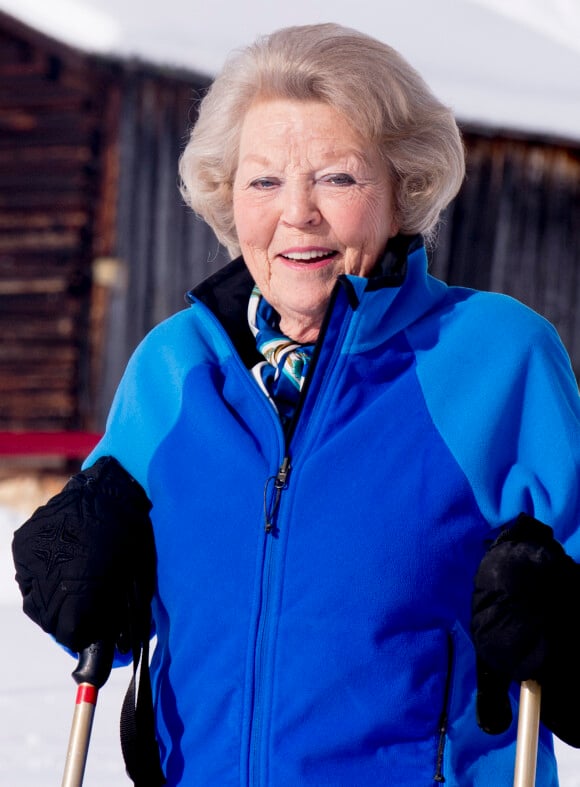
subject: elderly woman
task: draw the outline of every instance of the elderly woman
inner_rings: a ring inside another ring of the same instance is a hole
[[[190,306],[150,332],[131,360],[114,401],[105,435],[78,477],[19,531],[13,548],[27,612],[73,651],[95,640],[135,641],[124,611],[130,593],[125,586],[145,573],[133,550],[146,542],[149,501],[157,559],[152,615],[157,641],[151,666],[156,734],[168,785],[203,785],[506,785],[512,782],[516,731],[507,690],[512,679],[541,678],[546,687],[546,723],[566,740],[579,742],[578,724],[567,710],[562,678],[571,649],[564,613],[580,598],[577,566],[554,537],[578,554],[580,422],[578,391],[565,353],[551,325],[511,298],[448,287],[428,274],[423,238],[432,239],[441,211],[458,192],[464,173],[463,147],[454,119],[410,66],[386,44],[333,24],[282,29],[233,56],[205,98],[180,165],[185,200],[210,224],[236,260],[188,294]],[[34,561],[32,545],[44,537],[45,553],[54,556],[55,524],[65,506],[79,548],[68,562]],[[537,777],[544,787],[558,784],[550,732],[542,725]],[[470,601],[477,573],[473,623]]]

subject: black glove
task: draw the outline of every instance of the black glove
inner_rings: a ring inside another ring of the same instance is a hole
[[[472,609],[472,635],[477,656],[477,673],[478,685],[477,710],[479,727],[492,734],[504,732],[513,720],[508,691],[511,681],[537,680],[542,686],[541,718],[544,724],[569,745],[580,747],[580,715],[579,710],[580,690],[576,688],[580,651],[577,639],[577,631],[580,620],[580,566],[573,561],[554,538],[552,529],[527,515],[521,514],[512,526],[497,538],[481,562],[476,575]]]
[[[26,614],[59,642],[74,651],[79,652],[92,643],[103,641],[114,643],[122,653],[138,646],[150,634],[150,605],[155,583],[155,550],[149,513],[151,505],[143,489],[113,457],[102,457],[90,468],[72,477],[61,492],[40,508],[15,533],[12,547],[18,583],[23,596],[23,608]]]

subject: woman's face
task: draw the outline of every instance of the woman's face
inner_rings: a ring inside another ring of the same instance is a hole
[[[343,115],[325,103],[288,100],[263,100],[249,107],[242,126],[238,165],[233,187],[234,220],[242,253],[249,270],[266,299],[281,315],[281,330],[296,341],[311,342],[317,337],[331,292],[338,275],[344,273],[367,276],[384,249],[388,239],[399,231],[394,216],[392,188],[386,167],[376,150],[361,138]]]

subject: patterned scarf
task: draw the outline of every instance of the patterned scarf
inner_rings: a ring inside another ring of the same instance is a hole
[[[254,366],[251,371],[263,391],[279,414],[284,426],[293,415],[312,355],[314,344],[297,344],[279,331],[279,316],[262,295],[259,289],[256,285],[252,291],[248,306],[248,320],[250,328],[256,340],[257,350],[266,358]]]

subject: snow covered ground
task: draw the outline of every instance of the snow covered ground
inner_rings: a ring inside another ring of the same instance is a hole
[[[41,486],[31,478],[20,478],[9,482],[0,480],[0,630],[2,634],[2,646],[0,650],[0,784],[12,787],[57,787],[61,782],[77,688],[70,674],[77,664],[21,613],[21,598],[15,582],[10,546],[13,532],[32,510],[57,489]],[[116,669],[99,695],[85,776],[86,787],[125,787],[131,783],[125,775],[119,741],[118,724],[121,702],[130,679],[130,668]],[[562,787],[580,787],[580,752],[556,742]],[[60,484],[60,479],[55,479],[53,484]]]

